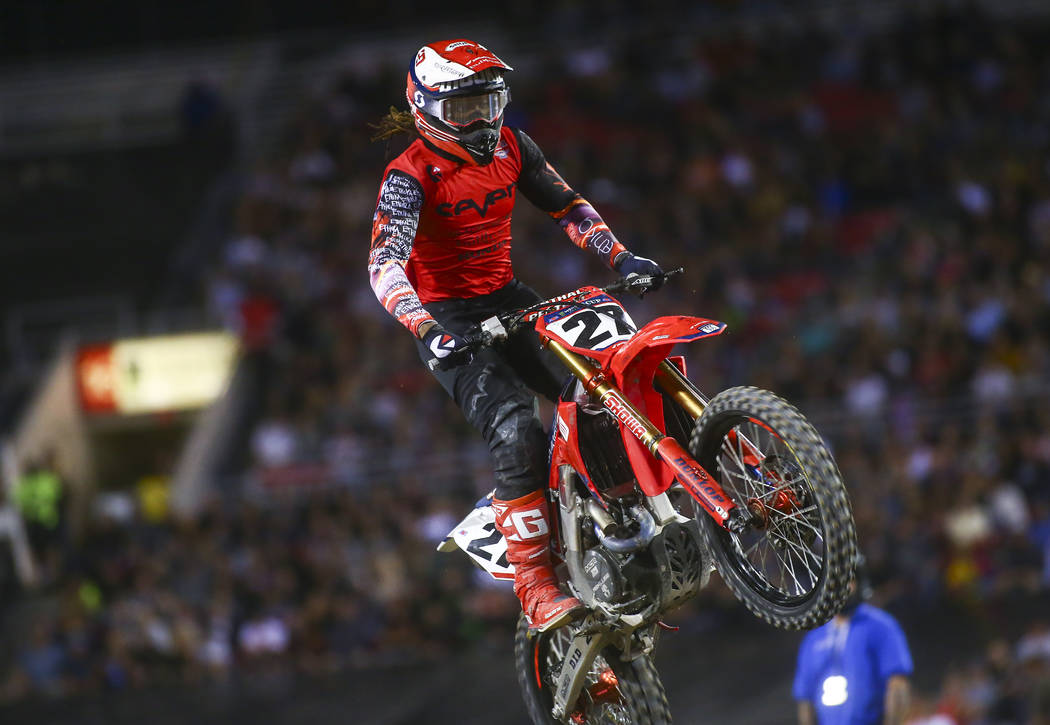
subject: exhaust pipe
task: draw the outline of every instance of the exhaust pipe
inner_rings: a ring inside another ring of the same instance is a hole
[[[594,529],[596,535],[603,546],[617,553],[630,553],[644,548],[650,544],[657,532],[657,526],[655,520],[650,512],[639,504],[630,507],[629,511],[633,519],[640,525],[640,529],[634,536],[623,538],[608,536],[600,527],[597,519],[595,519]],[[607,512],[602,509],[602,513],[612,521]],[[601,507],[595,501],[595,506]],[[593,502],[588,500],[588,504]]]

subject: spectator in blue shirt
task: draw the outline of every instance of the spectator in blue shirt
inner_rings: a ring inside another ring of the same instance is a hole
[[[903,723],[908,708],[910,696],[909,678],[914,668],[906,638],[898,622],[888,613],[863,601],[871,593],[861,557],[857,565],[857,573],[850,599],[842,611],[829,622],[805,635],[799,651],[793,693],[798,705],[798,717],[800,725],[886,725]]]

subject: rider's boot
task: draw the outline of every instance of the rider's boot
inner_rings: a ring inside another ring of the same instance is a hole
[[[558,587],[551,559],[548,507],[542,489],[522,497],[508,501],[493,499],[492,506],[496,514],[496,525],[507,541],[507,558],[515,568],[514,591],[520,600],[531,630],[543,632],[566,624],[583,605],[575,598],[564,594]]]

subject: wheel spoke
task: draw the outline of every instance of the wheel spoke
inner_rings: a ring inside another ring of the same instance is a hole
[[[798,509],[789,513],[786,513],[773,508],[776,513],[780,521],[787,521],[799,525],[805,525],[818,535],[821,535],[821,530],[812,524],[805,514],[816,511],[817,506],[810,506],[804,509]]]
[[[789,571],[784,570],[790,568],[791,563],[790,559],[785,561],[775,542],[783,538],[782,536],[774,538],[776,532],[772,532],[766,539],[766,548],[771,551],[776,559],[776,567],[773,569],[763,567],[762,571],[768,573],[768,578],[772,584],[778,588],[781,592],[785,592],[784,581],[787,576],[793,574]]]
[[[816,579],[816,575],[810,567],[808,561],[812,558],[820,558],[811,548],[797,541],[797,523],[785,521],[786,516],[778,521],[772,521],[773,531],[779,541],[788,546],[805,565],[812,578]],[[823,539],[818,530],[814,529],[819,539],[823,545]],[[783,528],[786,526],[792,526],[796,535],[792,535],[792,530]]]
[[[785,589],[783,582],[788,576],[794,577],[794,573],[792,570],[790,561],[785,561],[783,557],[776,546],[768,546],[769,550],[773,552],[773,556],[775,557],[778,564],[777,569],[778,576],[774,575],[775,583],[767,575],[765,580],[784,593]],[[797,588],[799,585],[798,580],[794,580]]]
[[[738,501],[753,500],[764,504],[768,513],[767,534],[746,545],[734,537],[739,556],[752,563],[756,573],[771,586],[789,596],[806,595],[818,578],[814,563],[819,567],[820,556],[811,551],[802,540],[804,530],[811,534],[814,542],[824,542],[822,529],[813,524],[809,516],[819,509],[813,505],[786,512],[769,504],[780,495],[795,495],[795,487],[807,480],[795,463],[777,467],[771,462],[779,460],[779,452],[762,453],[766,432],[750,421],[736,429],[736,445],[731,445],[727,434],[723,439],[721,470],[729,493]],[[757,469],[750,466],[743,460],[747,454],[744,445],[745,435],[752,445],[763,457]],[[777,439],[772,439],[773,448],[778,448]]]
[[[723,439],[721,447],[723,451],[740,470],[744,471],[745,469],[742,462],[736,454],[736,452],[732,447],[728,435]]]
[[[783,542],[791,551],[805,566],[812,579],[816,580],[819,576],[819,570],[822,566],[823,556],[815,551],[812,546],[808,546],[801,543],[795,538],[787,536],[781,536],[779,540]],[[818,570],[816,572],[811,565],[816,565]]]
[[[843,482],[824,443],[797,409],[769,392],[743,386],[725,391],[713,398],[694,428],[690,448],[700,463],[715,475],[727,494],[753,521],[742,533],[731,533],[706,520],[704,533],[728,587],[753,611],[781,626],[807,626],[825,621],[839,601],[842,593],[833,589],[842,576],[855,528],[848,506],[842,506]]]
[[[752,477],[746,473],[742,473],[737,471],[723,469],[726,475],[732,478],[738,479],[742,481],[745,485],[750,483]]]
[[[811,556],[815,556],[811,550],[806,547],[801,546],[787,538],[783,538],[782,540],[791,550],[795,552],[796,556],[801,559],[811,577],[816,578],[816,574],[809,566],[807,559]]]
[[[745,482],[745,487],[749,482],[749,478],[746,466],[744,464],[742,459],[737,456],[737,452],[731,446],[727,437],[723,442],[723,449],[732,462],[738,470],[736,475]],[[723,469],[728,471],[728,467],[722,467]]]
[[[749,498],[749,493],[753,485],[752,476],[745,470],[737,471],[730,467],[733,464],[727,465],[720,462],[719,469],[722,474],[722,482],[728,493],[739,502]]]
[[[767,571],[769,567],[768,560],[768,555],[770,547],[766,537],[760,537],[756,543],[764,544],[759,562],[758,561],[760,571]]]
[[[746,465],[745,454],[743,443],[744,434],[739,428],[735,429],[736,435],[736,442],[738,457],[740,464],[746,472],[750,473],[750,466]],[[749,497],[757,494],[757,481],[754,480],[754,477],[749,475],[748,480],[747,493]]]
[[[795,558],[791,554],[791,550],[784,552],[784,557],[787,561],[787,568],[791,574],[792,581],[795,582],[795,594],[800,596],[806,594],[811,588],[807,586],[803,586],[795,569]],[[806,573],[811,575],[810,579],[813,579],[812,573],[806,565]],[[784,539],[784,542],[791,547],[792,545],[791,541]]]
[[[742,550],[742,553],[746,556],[750,557],[750,554],[760,545],[765,542],[763,537],[758,537],[760,538],[756,538],[755,542],[749,546],[746,550]]]
[[[751,434],[743,439],[751,445],[747,446],[756,457],[761,456],[759,463],[760,468],[767,455],[763,451],[763,446],[758,442],[762,440],[764,434],[753,421],[748,421],[748,425],[751,430]]]
[[[763,501],[768,498],[771,498],[782,492],[786,490],[790,492],[790,488],[787,486],[778,486],[770,489],[764,493],[757,495],[755,498],[761,501]]]

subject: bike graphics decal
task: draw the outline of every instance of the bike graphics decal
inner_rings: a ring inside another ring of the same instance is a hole
[[[614,392],[610,391],[601,400],[602,404],[637,438],[642,440],[643,444],[649,445],[646,440],[647,432],[645,425],[632,414],[629,408],[625,406],[623,400]]]
[[[570,430],[568,424],[560,417],[562,416],[556,414],[557,431],[562,439],[566,441],[569,441]]]
[[[610,301],[605,304],[575,306],[549,315],[544,318],[547,330],[573,347],[595,350],[601,350],[631,338],[637,330],[633,321],[622,307],[610,298],[603,296]]]
[[[683,342],[686,342],[701,338],[718,334],[722,332],[726,327],[726,323],[716,322],[708,322],[693,328],[698,331],[690,335],[683,336],[679,339]]]

